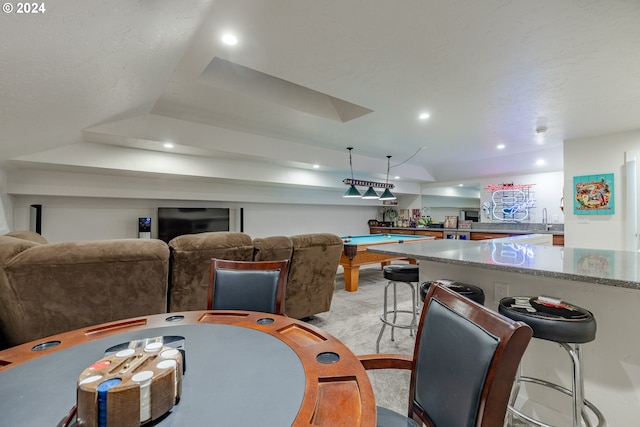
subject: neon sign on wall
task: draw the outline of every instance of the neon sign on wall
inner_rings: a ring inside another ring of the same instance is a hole
[[[535,200],[531,198],[532,194],[531,188],[534,184],[522,184],[504,183],[502,184],[490,184],[485,187],[491,194],[491,201],[488,206],[484,206],[485,210],[491,215],[492,220],[514,222],[521,222],[528,219],[530,209],[535,207]]]

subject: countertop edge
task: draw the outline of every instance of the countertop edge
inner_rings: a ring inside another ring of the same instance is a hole
[[[569,273],[562,273],[540,269],[530,269],[518,267],[492,264],[447,258],[436,256],[411,253],[384,249],[384,247],[372,247],[366,249],[370,252],[395,255],[415,259],[457,265],[480,268],[484,269],[517,273],[555,279],[562,279],[572,281],[581,282],[599,285],[630,289],[636,290],[640,290],[640,283],[624,280],[613,279],[594,277]]]

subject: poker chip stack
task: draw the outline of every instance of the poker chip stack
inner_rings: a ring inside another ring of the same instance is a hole
[[[142,348],[123,350],[99,360],[83,371],[78,380],[77,393],[77,425],[85,427],[136,427],[159,418],[168,412],[180,399],[182,388],[183,361],[181,352],[173,348],[154,342]]]

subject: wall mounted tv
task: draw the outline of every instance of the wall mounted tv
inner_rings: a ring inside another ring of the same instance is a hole
[[[229,209],[225,208],[182,208],[158,207],[158,239],[168,242],[175,237],[186,234],[192,234],[215,231],[229,231]]]

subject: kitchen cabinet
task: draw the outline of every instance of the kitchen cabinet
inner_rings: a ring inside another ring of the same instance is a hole
[[[476,232],[471,232],[470,235],[471,240],[483,240],[508,237],[511,236],[507,233],[498,233]]]
[[[440,231],[422,230],[416,230],[414,235],[419,235],[432,236],[436,238],[437,239],[443,239],[444,235],[443,237],[444,232]]]
[[[392,233],[391,228],[385,227],[370,227],[370,234],[390,234]]]
[[[412,235],[416,234],[414,230],[408,229],[394,229],[392,232],[392,234],[399,234]]]
[[[438,231],[415,228],[417,229],[407,229],[388,227],[370,227],[370,234],[401,234],[410,235],[431,236],[437,239],[444,239],[443,231]]]
[[[445,239],[445,230],[439,231],[436,229],[414,228],[384,227],[375,227],[370,227],[370,234],[404,234],[409,235],[432,236],[438,239]],[[472,240],[485,240],[536,233],[536,231],[515,233],[507,233],[481,232],[477,231],[456,229],[457,230],[447,230],[447,232],[459,235],[463,233],[468,236],[467,239]],[[554,235],[552,236],[553,246],[564,246],[564,235]]]

